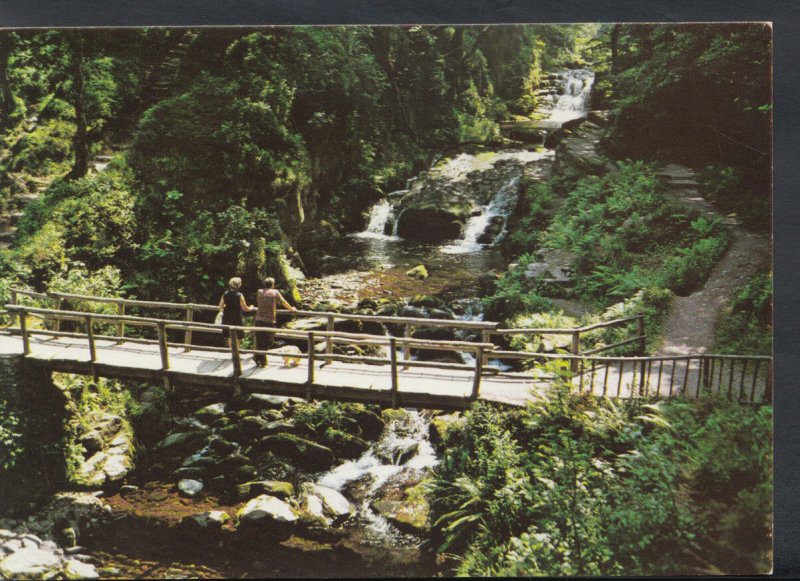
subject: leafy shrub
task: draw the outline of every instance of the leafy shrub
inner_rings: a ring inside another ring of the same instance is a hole
[[[769,571],[768,553],[771,504],[771,408],[753,408],[722,401],[642,403],[570,396],[566,384],[534,402],[524,412],[504,412],[485,404],[475,404],[467,413],[464,427],[447,433],[442,461],[429,491],[439,551],[448,555],[456,573],[463,575],[610,575],[685,574],[715,567],[734,574]]]
[[[15,465],[18,458],[23,454],[22,439],[22,435],[20,429],[21,419],[10,410],[7,402],[0,398],[0,472],[11,470]]]
[[[772,273],[762,272],[751,278],[734,299],[730,312],[723,317],[717,331],[715,351],[719,353],[767,355],[772,355]]]

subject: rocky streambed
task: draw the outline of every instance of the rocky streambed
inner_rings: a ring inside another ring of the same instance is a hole
[[[378,409],[357,404],[334,404],[255,394],[224,400],[211,393],[186,394],[170,403],[166,416],[161,388],[150,386],[135,394],[144,407],[131,421],[136,439],[135,454],[126,455],[127,473],[113,478],[99,468],[98,453],[111,459],[106,440],[120,440],[126,429],[107,429],[118,422],[107,415],[98,420],[108,433],[93,427],[80,436],[80,441],[95,442],[84,463],[94,469],[81,468],[84,492],[61,493],[25,519],[0,521],[0,577],[130,578],[324,576],[429,576],[437,572],[433,556],[425,547],[429,523],[424,487],[438,461],[435,450],[443,425],[459,418],[426,412]]]

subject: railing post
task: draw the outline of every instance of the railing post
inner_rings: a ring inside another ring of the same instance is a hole
[[[329,334],[334,332],[334,315],[328,315],[326,329]],[[333,355],[333,337],[328,335],[326,346],[326,355]],[[326,364],[332,363],[332,359],[326,359]]]
[[[309,331],[307,340],[308,344],[308,375],[307,382],[309,386],[314,384],[315,378],[315,349],[314,333]]]
[[[18,311],[19,318],[19,322],[21,335],[23,340],[23,355],[26,356],[30,354],[30,346],[29,337],[27,329],[27,318],[24,307]]]
[[[184,342],[186,345],[187,350],[189,349],[192,341],[192,329],[186,329],[184,336]],[[188,305],[186,310],[186,314],[185,319],[187,323],[193,323],[193,313],[194,311],[192,305]]]
[[[93,364],[96,360],[96,348],[92,324],[92,315],[85,315],[85,322],[89,347],[90,355],[90,360]]]
[[[475,371],[473,383],[473,387],[471,397],[474,400],[478,399],[482,372],[483,368],[483,359],[484,351],[482,346],[478,346],[475,358]]]
[[[54,329],[57,333],[61,331],[61,320],[57,317],[54,322]],[[63,298],[57,298],[56,303],[56,310],[63,311]]]
[[[10,291],[9,304],[15,306],[17,305],[17,291],[13,288],[11,288]],[[13,327],[15,323],[19,318],[18,313],[12,309],[10,312],[10,319],[9,324]]]
[[[233,367],[233,376],[238,377],[241,375],[242,371],[238,340],[237,330],[229,327],[229,334]]]
[[[397,356],[396,347],[396,337],[390,337],[389,341],[391,373],[391,404],[392,408],[397,408],[398,388]]]
[[[491,332],[488,330],[483,330],[481,333],[481,343],[491,343]],[[484,366],[488,364],[488,355],[484,353],[482,363]]]
[[[410,346],[408,341],[411,337],[412,333],[412,329],[410,324],[406,323],[404,326],[404,337],[406,340],[403,347],[403,358],[405,362],[411,361],[411,351]],[[407,364],[404,364],[403,369],[407,370],[411,367]]]
[[[767,371],[766,380],[765,390],[764,397],[764,401],[768,403],[772,403],[773,380],[772,371],[772,359],[770,358],[767,362],[767,366],[766,373]]]
[[[125,329],[125,325],[124,321],[117,322],[117,333],[118,337],[124,337]],[[123,317],[125,316],[125,311],[126,311],[124,303],[120,302],[118,305],[118,316]]]
[[[167,340],[166,323],[163,321],[158,321],[158,331],[159,347],[162,365],[162,370],[166,371],[170,368],[169,362],[168,345]]]
[[[572,340],[571,351],[572,355],[578,355],[580,350],[580,331],[574,331],[572,335]],[[578,359],[571,359],[570,364],[570,369],[573,373],[577,370],[578,366]]]
[[[638,317],[637,323],[637,332],[639,339],[639,347],[640,355],[644,356],[646,352],[646,344],[645,325],[644,316],[643,314]]]

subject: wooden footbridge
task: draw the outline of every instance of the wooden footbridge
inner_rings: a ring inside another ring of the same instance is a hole
[[[0,354],[21,354],[32,364],[49,370],[115,378],[162,381],[166,386],[194,386],[247,391],[307,398],[374,403],[386,406],[440,409],[464,409],[477,399],[519,406],[551,388],[557,375],[571,382],[573,391],[605,397],[699,397],[708,391],[743,402],[771,401],[771,357],[713,355],[608,357],[597,354],[634,343],[642,353],[645,339],[642,315],[571,329],[503,329],[493,322],[414,318],[303,311],[291,314],[304,320],[294,328],[271,328],[278,340],[295,346],[300,365],[293,365],[274,350],[266,352],[269,365],[260,369],[249,356],[257,351],[239,347],[237,340],[223,348],[224,337],[235,337],[238,332],[250,335],[265,328],[224,326],[207,323],[219,309],[213,305],[168,303],[57,293],[39,293],[12,288],[10,302],[5,307],[13,322],[0,333]],[[504,349],[505,339],[521,335],[547,337],[570,336],[566,353],[532,353]],[[609,328],[637,328],[634,337],[581,351],[581,343],[597,342],[597,333]],[[413,336],[421,328],[455,328],[473,335],[474,340],[429,340]],[[465,363],[424,360],[420,355],[436,352],[458,355]],[[346,332],[335,328],[343,323],[373,332]],[[503,371],[512,360],[524,362],[525,370]]]

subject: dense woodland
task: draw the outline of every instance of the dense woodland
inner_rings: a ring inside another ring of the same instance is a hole
[[[0,31],[0,214],[8,216],[24,207],[10,249],[0,250],[0,301],[7,302],[9,286],[169,301],[215,302],[234,271],[252,288],[265,272],[274,274],[292,302],[298,301],[289,266],[310,271],[316,250],[332,239],[364,228],[364,211],[443,154],[474,146],[509,147],[499,124],[535,115],[539,84],[552,71],[586,66],[597,72],[591,108],[611,111],[602,144],[614,169],[601,175],[571,173],[525,187],[524,211],[502,248],[510,261],[524,268],[539,247],[571,250],[578,258],[572,298],[647,313],[648,334],[655,336],[671,296],[696,291],[729,244],[723,224],[698,217],[662,198],[651,161],[672,159],[693,167],[702,177],[704,194],[724,213],[736,213],[750,229],[769,233],[771,181],[771,31],[767,25],[600,25],[374,27]],[[436,545],[454,571],[471,575],[574,575],[768,571],[771,503],[771,407],[747,408],[721,403],[621,404],[569,399],[562,393],[521,413],[506,413],[481,405],[469,412],[462,428],[446,435],[442,464],[429,488]],[[720,326],[718,352],[771,353],[771,268],[766,264],[739,292],[733,311]],[[527,324],[559,315],[541,289],[526,284],[519,270],[508,269],[484,304],[489,318]],[[14,418],[0,413],[0,435],[6,438],[2,468],[15,464]],[[111,156],[103,172],[92,168],[96,156]],[[552,210],[556,197],[567,202]]]

